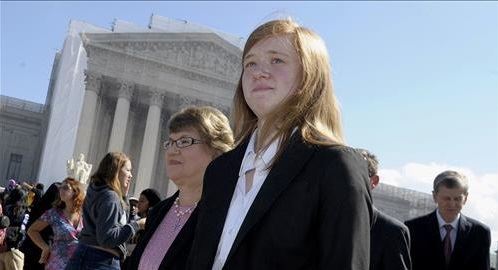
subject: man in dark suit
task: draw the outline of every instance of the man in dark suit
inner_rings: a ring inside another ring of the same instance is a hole
[[[429,214],[405,222],[410,231],[412,242],[411,251],[413,270],[490,270],[490,256],[489,252],[491,239],[489,227],[474,219],[467,217],[460,213],[467,200],[468,192],[468,183],[465,176],[455,171],[444,171],[435,178],[433,185],[433,197],[438,209]]]
[[[373,210],[373,219],[371,231],[370,254],[370,270],[407,270],[411,269],[410,247],[410,237],[408,229],[403,223],[392,217],[380,211],[374,207]],[[378,167],[379,163],[375,155],[364,149],[359,149],[366,160],[368,164],[368,171],[370,179],[370,186],[372,190],[379,184]]]

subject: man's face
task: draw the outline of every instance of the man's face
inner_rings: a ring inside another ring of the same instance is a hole
[[[462,188],[449,188],[445,186],[440,186],[438,192],[433,192],[433,196],[434,200],[438,207],[440,213],[444,220],[449,223],[453,221],[458,215],[465,204],[467,199],[467,194],[465,194],[465,190]]]

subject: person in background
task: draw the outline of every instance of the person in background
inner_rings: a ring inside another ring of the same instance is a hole
[[[150,188],[143,190],[140,194],[137,205],[137,216],[140,218],[146,218],[151,208],[153,207],[161,201],[160,193],[157,190]],[[134,249],[135,245],[141,240],[144,230],[139,230],[131,240],[129,241],[127,246],[130,254]]]
[[[31,205],[31,207],[32,209],[34,205],[38,204],[42,197],[43,197],[44,193],[44,184],[42,183],[37,183],[33,191],[35,194],[34,198]]]
[[[42,183],[38,182],[37,184],[36,182],[35,188],[41,191],[42,193],[42,197],[43,195],[45,185]]]
[[[97,171],[92,175],[83,207],[83,221],[84,227],[80,235],[78,246],[74,254],[71,258],[66,268],[71,270],[86,269],[120,269],[120,260],[124,259],[127,254],[126,243],[135,233],[145,225],[145,219],[127,222],[128,206],[126,197],[131,183],[132,175],[131,171],[132,167],[129,157],[120,152],[111,152],[106,154],[99,164]]]
[[[14,189],[18,186],[17,182],[13,179],[9,179],[8,184],[5,190],[8,193]]]
[[[6,235],[7,228],[10,226],[10,220],[8,217],[8,216],[3,215],[3,209],[1,203],[0,205],[0,253],[4,252],[8,250],[5,239]]]
[[[0,269],[5,270],[19,270],[23,269],[25,255],[18,249],[20,240],[22,236],[19,230],[19,227],[8,227],[6,231],[5,240],[4,239],[7,249],[7,251],[0,253]]]
[[[9,191],[4,206],[4,214],[8,216],[10,220],[11,226],[16,227],[21,227],[26,216],[26,214],[29,214],[27,202],[27,192],[19,185]]]
[[[234,96],[232,119],[237,147],[213,161],[206,170],[194,242],[189,256],[187,269],[259,269],[342,269],[366,270],[369,266],[370,228],[372,209],[367,166],[360,153],[344,145],[339,106],[333,91],[329,58],[325,44],[317,34],[289,19],[283,19],[266,22],[252,32],[245,45],[242,55],[242,71]]]
[[[130,197],[129,200],[129,211],[128,222],[132,221],[137,220],[141,217],[138,216],[138,199],[134,197]]]
[[[61,182],[55,182],[50,185],[38,203],[34,204],[32,208],[31,207],[30,217],[26,226],[29,231],[30,227],[39,217],[53,206],[53,203],[59,199],[59,187],[61,184]],[[30,237],[26,237],[22,243],[20,249],[24,254],[29,254],[29,256],[26,256],[24,260],[24,270],[43,270],[45,265],[39,263],[39,259],[41,255],[41,249],[32,242]],[[50,225],[40,232],[43,239],[47,243],[52,241],[53,235],[53,231]]]
[[[132,270],[138,269],[142,270],[157,269],[184,269],[193,239],[196,222],[197,212],[196,206],[201,196],[204,172],[209,163],[218,156],[232,148],[233,144],[233,137],[227,117],[217,109],[209,106],[187,107],[174,114],[170,119],[168,124],[169,132],[169,137],[164,143],[167,176],[178,186],[178,191],[172,196],[153,207],[147,217],[147,224],[142,238],[138,243],[133,253],[125,262],[126,268]]]
[[[490,270],[490,249],[491,237],[489,227],[478,221],[462,214],[461,210],[467,201],[468,193],[468,180],[464,175],[456,171],[448,170],[437,175],[433,183],[433,197],[437,206],[436,210],[426,215],[409,220],[405,222],[410,231],[411,239],[411,254],[413,270]]]
[[[373,207],[373,218],[371,231],[370,254],[370,270],[411,270],[410,245],[410,237],[408,228],[403,223]],[[370,180],[370,186],[372,190],[379,184],[378,166],[379,162],[376,156],[367,150],[363,149],[358,149],[367,161]]]
[[[142,191],[136,204],[136,218],[146,218],[151,208],[161,201],[161,197],[159,192],[154,189],[150,188]],[[130,256],[132,252],[137,243],[141,240],[144,230],[139,230],[132,239],[128,241],[127,246],[129,253]],[[131,210],[131,204],[130,206],[130,212]]]
[[[38,262],[45,265],[45,269],[50,270],[57,270],[64,269],[75,250],[77,245],[79,232],[81,231],[83,225],[82,220],[82,207],[85,196],[82,184],[78,181],[72,178],[65,178],[59,189],[59,199],[54,203],[54,207],[48,210],[28,228],[28,235],[31,239],[42,251]],[[42,237],[41,233],[48,225],[52,228],[54,235],[52,243],[47,243]]]
[[[18,249],[19,243],[22,238],[19,227],[10,227],[10,221],[9,217],[3,214],[3,209],[0,203],[0,270],[19,270],[23,269],[23,266],[25,257],[23,252]]]
[[[138,210],[137,212],[140,217],[147,217],[149,210],[162,200],[160,194],[157,190],[150,188],[143,190],[140,194],[137,206]]]

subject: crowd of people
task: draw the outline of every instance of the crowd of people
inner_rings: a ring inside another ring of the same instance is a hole
[[[210,106],[193,106],[182,109],[171,116],[168,123],[168,138],[163,144],[167,176],[178,186],[178,191],[167,199],[154,189],[143,190],[138,198],[128,198],[128,192],[133,180],[131,159],[123,152],[110,152],[104,156],[91,176],[87,187],[70,177],[52,185],[42,197],[38,187],[8,185],[2,203],[10,223],[2,219],[0,235],[4,248],[0,261],[16,265],[1,269],[27,269],[214,269],[341,269],[489,270],[490,231],[487,226],[460,213],[468,196],[468,179],[456,171],[444,171],[434,179],[433,197],[438,207],[432,213],[403,223],[377,210],[372,204],[371,190],[379,184],[378,159],[367,150],[348,147],[343,136],[339,105],[333,89],[328,52],[322,39],[314,32],[289,19],[265,22],[250,34],[242,54],[242,70],[235,93],[231,121],[220,111]],[[29,204],[24,204],[24,189],[34,194]],[[17,237],[11,238],[12,230]]]

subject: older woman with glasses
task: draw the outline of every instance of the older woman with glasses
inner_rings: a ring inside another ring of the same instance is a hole
[[[42,251],[40,256],[39,263],[45,264],[45,269],[64,269],[77,246],[78,240],[78,236],[82,228],[82,207],[85,196],[82,184],[73,178],[66,178],[59,188],[59,197],[54,203],[54,207],[48,210],[30,226],[27,233],[31,239]],[[50,225],[54,233],[53,241],[50,246],[42,237],[40,233],[45,228]],[[26,256],[30,256],[28,253]]]
[[[189,107],[182,110],[173,115],[168,123],[169,137],[163,144],[165,151],[166,169],[168,177],[177,185],[179,190],[173,195],[152,208],[147,218],[143,237],[125,263],[125,269],[184,269],[193,238],[197,215],[196,206],[201,196],[203,179],[206,168],[211,161],[223,153],[231,149],[233,145],[233,137],[227,117],[217,109],[207,106],[201,107]]]

